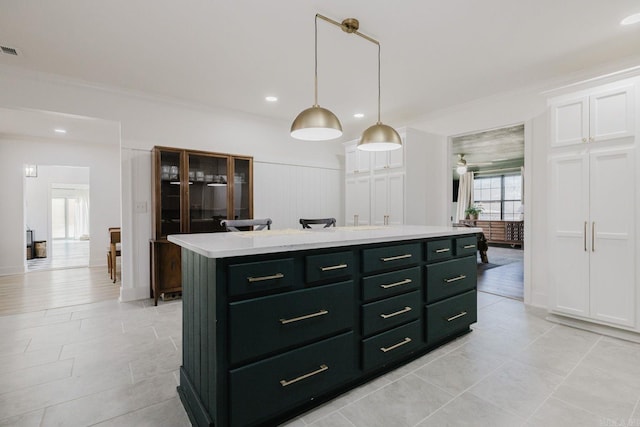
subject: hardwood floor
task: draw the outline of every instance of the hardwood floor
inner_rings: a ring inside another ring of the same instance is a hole
[[[489,264],[482,264],[478,259],[478,290],[489,293],[522,301],[524,296],[523,250],[510,248],[511,247],[491,246],[488,251]]]
[[[56,239],[51,242],[47,242],[47,257],[43,258],[34,258],[27,261],[27,267],[28,271],[32,271],[48,269],[78,267],[87,267],[89,264],[89,258],[90,252],[89,248],[90,240],[60,240]]]
[[[5,276],[0,276],[0,316],[4,315],[31,312],[54,308],[97,302],[107,300],[114,300],[119,297],[120,281],[113,283],[110,278],[106,267],[97,267],[91,268],[85,267],[31,272],[19,275]]]

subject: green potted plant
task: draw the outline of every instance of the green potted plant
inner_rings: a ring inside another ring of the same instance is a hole
[[[483,211],[483,207],[479,205],[473,204],[472,204],[465,210],[465,214],[466,214],[468,219],[475,220],[477,219],[479,214]]]

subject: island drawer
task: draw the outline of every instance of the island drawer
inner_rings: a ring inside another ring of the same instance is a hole
[[[235,426],[243,426],[257,424],[296,404],[311,400],[349,380],[355,375],[355,354],[353,332],[331,338],[237,369],[230,371],[230,425]]]
[[[362,299],[366,302],[403,293],[421,288],[422,284],[421,278],[422,278],[420,267],[407,268],[407,269],[374,275],[362,278]]]
[[[307,283],[331,279],[351,277],[354,271],[353,253],[349,251],[343,252],[306,256],[306,266],[305,270]]]
[[[465,257],[428,265],[426,267],[426,302],[431,303],[463,292],[475,288],[476,284],[477,268],[477,262],[475,257]]]
[[[414,265],[420,262],[422,258],[421,253],[421,243],[416,243],[412,244],[407,244],[367,249],[362,250],[363,273],[367,273],[400,267]]]
[[[474,236],[460,237],[455,239],[456,249],[456,255],[460,256],[469,255],[475,254],[477,250],[477,235],[472,235]]]
[[[306,289],[252,299],[229,304],[229,348],[231,364],[238,364],[274,351],[306,343],[353,327],[354,315],[354,286],[352,280],[325,286]]]
[[[421,321],[415,321],[369,338],[362,341],[362,366],[363,370],[367,370],[382,366],[394,361],[407,354],[423,346]]]
[[[426,261],[434,261],[450,259],[454,255],[453,252],[454,251],[451,239],[443,239],[439,240],[429,241],[426,244]]]
[[[473,290],[457,296],[432,304],[426,306],[426,340],[428,344],[433,344],[450,335],[466,330],[469,325],[477,321],[477,298],[476,291]]]
[[[419,291],[413,292],[392,297],[379,301],[363,305],[362,308],[362,323],[363,335],[366,336],[383,331],[407,322],[421,317],[422,307],[421,295]]]
[[[229,274],[228,287],[229,296],[236,296],[253,293],[260,291],[289,288],[293,286],[294,280],[294,261],[291,257],[286,259],[268,260],[257,262],[230,265],[228,269]]]

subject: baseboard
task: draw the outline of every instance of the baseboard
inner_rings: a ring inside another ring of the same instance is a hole
[[[547,313],[546,320],[556,323],[596,333],[603,335],[637,343],[640,343],[640,333],[626,330],[604,325],[558,315],[551,313]]]
[[[0,267],[0,276],[3,276],[21,274],[26,273],[26,266],[22,265],[22,266]]]
[[[126,302],[145,299],[150,299],[150,291],[148,286],[136,288],[126,287],[121,286],[120,290],[120,294],[119,301],[122,302]]]

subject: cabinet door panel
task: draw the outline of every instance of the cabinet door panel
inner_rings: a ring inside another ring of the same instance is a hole
[[[188,154],[188,183],[187,187],[189,215],[188,222],[188,229],[190,233],[224,231],[220,221],[228,218],[228,157],[222,157]]]
[[[588,141],[589,129],[589,110],[588,96],[552,105],[550,110],[551,134],[551,146],[561,146],[582,143]]]
[[[592,141],[599,141],[630,136],[634,134],[633,95],[633,89],[630,87],[625,87],[611,90],[590,96],[590,136]]]
[[[370,219],[370,180],[368,176],[364,176],[350,179],[345,181],[345,224],[349,226],[356,226],[356,221],[355,217],[357,214],[357,224],[360,225],[369,225]]]
[[[388,174],[387,205],[388,225],[399,225],[404,224],[404,174],[401,173]]]
[[[620,149],[592,153],[590,160],[590,190],[592,247],[590,263],[591,281],[591,316],[602,321],[628,326],[635,326],[635,271],[634,267],[635,254],[634,250],[635,232],[635,206],[634,199],[635,191],[634,154],[632,149]]]
[[[388,213],[387,208],[387,193],[388,189],[387,176],[383,174],[374,176],[372,184],[372,223],[375,225],[385,225],[385,218]]]
[[[589,248],[588,244],[589,204],[588,184],[589,178],[587,155],[560,156],[551,160],[551,176],[549,184],[551,199],[549,214],[550,239],[549,254],[550,305],[555,311],[582,316],[587,316],[589,312]]]

